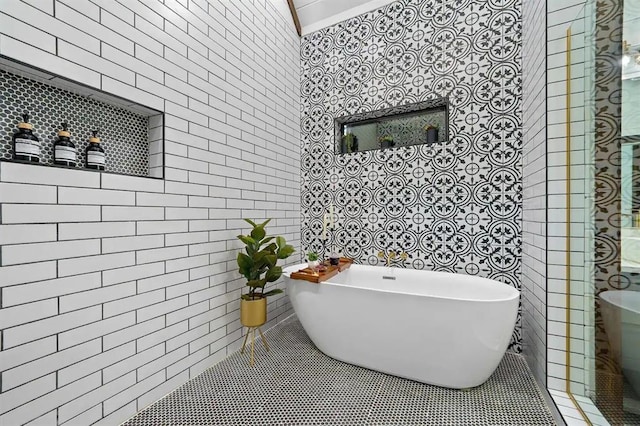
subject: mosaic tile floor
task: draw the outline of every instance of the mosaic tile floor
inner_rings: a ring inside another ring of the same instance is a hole
[[[187,425],[418,425],[528,425],[556,425],[523,358],[508,352],[496,371],[485,384],[467,391],[453,390],[423,384],[372,371],[334,360],[318,351],[305,333],[295,315],[268,332],[266,336],[272,352],[265,352],[260,342],[256,342],[256,367],[249,368],[247,354],[235,353],[127,421],[126,426]]]

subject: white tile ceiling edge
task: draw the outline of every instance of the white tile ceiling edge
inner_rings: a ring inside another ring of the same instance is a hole
[[[372,0],[365,3],[343,11],[331,16],[301,27],[303,37],[304,36],[319,30],[336,24],[343,21],[373,10],[394,2],[395,0]]]

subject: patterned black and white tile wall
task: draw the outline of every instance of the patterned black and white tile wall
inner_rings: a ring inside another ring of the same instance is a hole
[[[468,0],[402,0],[303,37],[301,46],[302,158],[302,250],[322,251],[323,216],[334,204],[336,230],[329,235],[327,244],[362,263],[378,264],[378,251],[392,250],[408,252],[409,260],[398,266],[461,273],[493,278],[519,288],[521,264],[522,160],[521,87],[521,0],[494,0],[479,2]],[[334,118],[433,99],[439,97],[449,97],[449,141],[435,145],[420,145],[342,155],[334,154]],[[521,350],[520,323],[520,318],[509,347],[517,352]]]
[[[23,113],[29,113],[34,132],[38,137],[42,145],[42,164],[53,164],[53,147],[62,122],[68,122],[72,140],[78,151],[78,159],[77,168],[83,168],[85,164],[85,151],[92,130],[99,129],[102,146],[106,155],[106,171],[131,175],[145,176],[149,175],[149,117],[78,94],[5,71],[0,70],[0,159],[13,159],[12,135],[16,132]]]

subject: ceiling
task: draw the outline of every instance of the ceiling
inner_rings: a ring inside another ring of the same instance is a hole
[[[395,0],[293,0],[294,5],[300,22],[302,35],[308,34],[318,30],[380,7],[393,2]]]

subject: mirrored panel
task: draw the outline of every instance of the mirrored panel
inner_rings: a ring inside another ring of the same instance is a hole
[[[432,100],[380,110],[368,112],[337,118],[335,122],[335,145],[337,154],[348,154],[358,152],[423,144],[441,143],[448,140],[448,101],[445,97]]]

